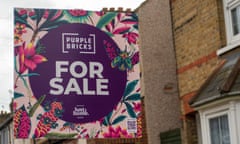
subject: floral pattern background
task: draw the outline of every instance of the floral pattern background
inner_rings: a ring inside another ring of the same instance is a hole
[[[140,77],[139,54],[139,47],[138,18],[135,13],[94,11],[76,10],[34,9],[15,8],[14,13],[14,69],[14,102],[13,106],[14,112],[14,134],[15,138],[38,138],[42,137],[53,138],[133,138],[142,136],[141,115]],[[64,101],[57,100],[44,102],[46,95],[41,96],[37,100],[31,89],[31,85],[29,82],[29,77],[39,76],[39,73],[34,73],[34,69],[42,63],[47,62],[48,58],[43,55],[48,50],[41,44],[41,40],[49,31],[67,23],[83,23],[88,24],[100,29],[109,35],[117,44],[119,48],[114,48],[106,42],[104,42],[106,52],[111,62],[112,68],[127,72],[127,81],[125,90],[123,95],[117,106],[106,116],[96,121],[88,123],[71,123],[60,119],[64,110]]]

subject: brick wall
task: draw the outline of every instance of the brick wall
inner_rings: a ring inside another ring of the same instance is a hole
[[[171,0],[171,9],[173,25],[174,41],[177,63],[179,94],[181,101],[181,109],[183,124],[183,144],[197,144],[196,135],[197,130],[194,126],[195,120],[191,117],[187,116],[195,111],[188,104],[189,100],[193,97],[201,86],[209,76],[216,67],[219,62],[220,62],[216,54],[216,50],[220,49],[222,47],[226,44],[224,21],[224,18],[221,0]]]
[[[219,26],[219,17],[218,13],[217,0],[203,0],[199,1],[193,0],[173,0],[172,3],[172,8],[173,26],[175,38],[175,42],[178,68],[181,68],[192,63],[201,58],[208,55],[213,52],[217,50],[221,46]]]

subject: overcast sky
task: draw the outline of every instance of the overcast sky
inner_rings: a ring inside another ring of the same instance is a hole
[[[105,7],[113,7],[117,8],[119,7],[135,9],[145,0],[39,0],[35,1],[31,0],[1,0],[0,9],[0,110],[9,111],[9,104],[11,100],[12,96],[11,91],[13,91],[13,34],[13,7],[32,8],[61,8],[68,9],[73,8],[89,10],[100,10]]]

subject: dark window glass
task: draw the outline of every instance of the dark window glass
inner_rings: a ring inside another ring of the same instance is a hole
[[[211,144],[231,144],[230,142],[229,125],[228,121],[228,117],[227,115],[223,115],[221,116],[209,119],[210,133],[211,140]]]

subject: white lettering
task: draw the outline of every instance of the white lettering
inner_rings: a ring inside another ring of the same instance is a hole
[[[61,95],[63,93],[64,89],[62,85],[60,84],[64,81],[63,80],[62,78],[54,78],[50,80],[50,87],[53,88],[55,88],[50,90],[50,94],[55,95]]]
[[[69,69],[62,67],[67,65],[70,63],[67,61],[56,61],[56,77],[61,77],[61,73],[64,72],[68,72],[68,70]]]
[[[108,87],[109,81],[108,79],[104,79],[103,74],[102,75],[103,69],[104,69],[102,64],[98,62],[89,62],[89,64],[88,65],[81,61],[76,61],[72,63],[70,63],[67,61],[56,61],[56,77],[51,79],[49,82],[49,84],[51,88],[49,92],[50,94],[55,95],[68,95],[72,93],[74,93],[78,95],[109,95]],[[64,72],[65,73],[69,73],[72,77],[67,81],[65,81],[67,80],[62,78]],[[89,85],[90,83],[91,81],[91,85]]]
[[[103,70],[103,65],[101,63],[97,62],[91,62],[89,63],[90,71],[90,78],[95,78],[95,75],[99,77],[97,78],[103,78],[102,74]]]
[[[108,79],[97,79],[96,82],[97,94],[100,95],[109,95],[108,87],[107,83],[108,85]]]
[[[70,67],[70,71],[71,75],[75,77],[76,78],[81,78],[85,76],[86,76],[87,72],[87,66],[85,65],[86,64],[80,61],[75,61],[77,62],[73,62]],[[76,70],[76,68],[77,66],[81,67],[81,73],[77,73]]]
[[[71,91],[72,92],[76,92],[76,94],[81,95],[82,93],[78,84],[76,80],[77,79],[71,78],[69,81],[65,90],[64,95],[69,95]]]
[[[93,90],[89,90],[88,85],[88,79],[84,78],[83,81],[83,93],[89,95],[94,95],[95,93],[95,91]]]

